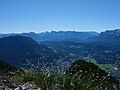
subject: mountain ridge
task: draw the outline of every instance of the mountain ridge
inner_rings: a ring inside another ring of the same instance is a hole
[[[0,59],[5,61],[13,65],[19,65],[21,62],[21,66],[23,62],[26,63],[24,62],[28,63],[27,62],[26,60],[30,60],[31,63],[37,63],[38,61],[43,62],[41,61],[46,62],[53,62],[54,59],[56,59],[56,60],[60,58],[59,55],[59,53],[53,51],[53,49],[46,46],[47,45],[40,44],[31,38],[30,37],[18,36],[12,36],[8,37],[5,37],[0,39]]]

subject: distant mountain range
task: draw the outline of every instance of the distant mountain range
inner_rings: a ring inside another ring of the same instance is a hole
[[[19,36],[17,35],[21,36],[30,37],[35,40],[38,41],[39,41],[39,35],[33,32],[29,32],[31,33],[22,33],[18,34],[20,33],[16,33],[4,34],[0,34],[0,38],[12,36]]]
[[[57,32],[53,31],[52,32],[48,33],[50,32],[44,33],[40,33],[39,35],[41,39],[41,41],[76,41],[83,42],[89,40],[87,39],[100,35],[98,33],[94,32],[82,32],[68,31],[64,32],[66,31],[61,31]]]
[[[14,34],[16,33],[8,34],[0,34],[0,38],[4,37],[13,36],[19,35],[22,36],[30,37],[37,41],[68,41],[83,42],[116,42],[120,41],[120,29],[115,29],[117,30],[107,30],[104,32],[99,33],[95,32],[83,32],[67,31],[57,31],[59,32],[55,31],[40,33],[36,33],[32,32],[28,33]]]
[[[0,38],[4,37],[13,36],[19,35],[22,36],[30,37],[37,41],[80,41],[78,42],[82,41],[80,42],[86,41],[90,38],[94,37],[99,35],[99,33],[93,32],[82,32],[68,31],[63,31],[55,32],[57,31],[52,31],[52,32],[38,33],[31,32],[29,33],[24,33],[18,34],[12,33],[14,34],[0,34]]]
[[[108,30],[104,32],[100,33],[99,37],[97,37],[97,40],[102,42],[106,42],[119,43],[120,41],[120,29],[115,29],[117,30]]]

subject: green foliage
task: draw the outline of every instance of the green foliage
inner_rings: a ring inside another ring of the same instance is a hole
[[[111,70],[114,66],[114,64],[98,64],[99,67],[104,70],[107,71]]]
[[[43,90],[88,90],[85,86],[85,82],[83,85],[81,81],[80,83],[78,78],[77,80],[77,77],[72,77],[69,75],[67,75],[63,73],[43,73],[29,72],[30,73],[26,73],[21,75],[17,75],[11,78],[11,82],[18,84],[20,83],[27,82],[33,82]]]
[[[75,75],[81,79],[82,84],[86,83],[86,87],[90,88],[94,88],[94,90],[105,90],[103,89],[108,90],[118,90],[120,89],[119,85],[119,81],[114,78],[108,73],[107,73],[103,70],[102,70],[96,65],[90,62],[86,62],[82,60],[77,60],[79,61],[74,62],[72,66],[71,66],[67,72],[67,74],[70,74],[71,76],[75,76]]]
[[[19,74],[15,74],[15,76],[11,77],[10,80],[12,83],[17,84],[29,82],[33,82],[35,84],[43,90],[120,90],[120,86],[119,81],[114,78],[107,73],[103,70],[102,70],[97,66],[94,64],[90,62],[86,62],[82,60],[77,60],[79,61],[74,62],[72,66],[68,69],[66,73],[50,72],[44,72],[32,71],[28,71],[24,73]]]
[[[103,83],[99,83],[99,85],[97,84],[96,86],[96,83],[91,83],[89,80],[91,79],[87,79],[86,75],[85,77],[81,77],[76,74],[72,76],[68,74],[62,73],[52,73],[36,72],[28,72],[20,75],[17,75],[11,78],[11,82],[15,83],[16,84],[28,82],[32,82],[42,89],[43,90],[104,90],[106,89],[105,88],[101,88],[101,84],[105,84]],[[119,90],[117,85],[114,83],[109,83],[106,85],[110,86],[105,90],[114,90]]]
[[[14,75],[24,73],[23,71],[13,66],[2,61],[0,61],[0,75],[10,77]]]

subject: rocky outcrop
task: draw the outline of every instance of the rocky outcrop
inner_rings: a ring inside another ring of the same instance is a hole
[[[15,87],[14,87],[6,77],[0,76],[0,90],[14,90]]]
[[[28,82],[17,86],[14,90],[42,90],[40,88],[35,85],[35,84],[31,82]]]
[[[29,82],[16,85],[12,84],[7,77],[0,76],[0,90],[42,90],[34,84],[35,83]]]

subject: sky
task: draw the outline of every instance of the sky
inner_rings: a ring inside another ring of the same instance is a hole
[[[101,32],[107,30],[111,30],[120,28],[120,0],[0,0],[0,33],[10,33],[29,32],[36,32],[55,31],[94,31]]]

